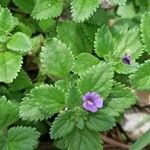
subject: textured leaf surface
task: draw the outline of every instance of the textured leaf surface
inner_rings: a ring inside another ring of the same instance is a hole
[[[133,3],[128,3],[128,4],[123,6],[119,6],[117,10],[117,15],[123,17],[121,18],[126,18],[133,19],[131,18],[135,17],[136,13],[136,9],[134,7]]]
[[[0,13],[0,33],[3,32],[3,33],[7,33],[11,31],[12,31],[12,30],[14,27],[14,20],[12,16],[12,15],[8,9],[1,8]]]
[[[29,38],[26,34],[20,32],[16,32],[18,33],[15,33],[7,44],[7,48],[9,48],[9,49],[23,53],[28,52],[30,50],[31,50],[32,47],[31,42]]]
[[[2,33],[0,30],[0,43],[4,43],[8,40],[8,36],[2,31]]]
[[[148,12],[144,14],[141,21],[141,32],[143,33],[141,33],[143,44],[144,42],[144,47],[146,51],[150,54],[150,28],[149,30],[150,24],[150,12]]]
[[[6,128],[13,123],[19,119],[18,114],[18,106],[12,102],[10,101],[6,101],[8,100],[4,97],[1,97],[0,100],[0,130]]]
[[[91,113],[86,122],[87,129],[88,128],[91,130],[103,132],[111,129],[115,126],[115,118],[114,120],[113,116],[110,115],[108,111],[107,113],[102,112],[98,112],[94,114]]]
[[[35,54],[40,50],[41,46],[42,43],[43,45],[43,41],[44,39],[42,35],[39,35],[35,36],[31,39],[32,47],[31,53],[34,54]]]
[[[65,92],[67,92],[70,85],[70,82],[67,80],[57,80],[55,83],[55,87],[58,87],[59,88]]]
[[[105,9],[99,8],[97,10],[93,15],[93,16],[90,17],[88,21],[88,22],[99,26],[103,26],[104,24],[107,25],[108,25],[108,20],[114,18],[114,16],[111,12],[107,11],[103,10]]]
[[[131,78],[131,83],[135,88],[143,90],[150,90],[150,61],[146,61],[144,64],[140,65],[138,69],[135,71],[133,75],[131,75],[130,80]]]
[[[127,1],[128,0],[111,0],[112,3],[120,5],[125,5]]]
[[[32,81],[31,80],[25,71],[23,69],[18,73],[18,77],[17,78],[13,80],[13,82],[9,84],[9,89],[12,91],[17,91],[25,89],[31,86],[32,86]]]
[[[13,79],[17,77],[18,73],[20,70],[22,63],[22,56],[16,53],[8,52],[0,52],[0,82],[4,82],[9,83],[13,81]]]
[[[72,67],[74,59],[74,55],[73,57],[72,53],[68,47],[63,43],[59,40],[55,38],[54,37],[53,41],[50,41],[46,43],[44,47],[42,47],[41,58],[41,63],[44,70],[47,75],[52,76],[59,78],[63,78],[67,77]]]
[[[13,1],[15,4],[17,6],[22,10],[27,13],[31,13],[32,9],[33,9],[35,0],[13,0]]]
[[[115,45],[114,50],[111,56],[110,55],[110,59],[114,59],[113,60],[116,64],[115,70],[119,73],[123,73],[125,74],[133,72],[136,68],[138,64],[135,61],[136,59],[140,57],[143,51],[138,29],[131,29],[120,36],[120,38],[116,38],[116,35],[115,38]],[[122,57],[127,53],[129,53],[131,56],[131,65],[128,65],[122,62]]]
[[[93,44],[95,39],[95,33],[97,32],[98,28],[98,26],[94,24],[84,23],[83,25],[82,23],[83,30],[86,35],[91,43]]]
[[[82,130],[78,129],[74,129],[70,135],[69,137],[68,135],[65,143],[67,148],[67,150],[93,150],[91,149],[96,150],[101,150],[103,149],[101,145],[101,142],[100,137],[98,132],[94,132],[89,130],[85,128],[85,129]]]
[[[114,57],[122,57],[125,53],[129,52],[130,53],[133,60],[137,59],[140,55],[141,57],[142,50],[142,46],[139,36],[139,29],[134,29],[136,28],[132,29],[124,33],[124,35],[122,35],[120,39],[115,39],[116,43],[115,41],[115,46],[113,54]]]
[[[46,118],[50,117],[49,116],[49,114],[42,111],[42,109],[41,109],[34,104],[35,103],[31,101],[29,97],[25,97],[21,103],[20,109],[19,113],[21,118],[22,118],[22,120],[36,121],[40,120],[40,121],[45,119]]]
[[[74,54],[76,55],[81,53],[84,52],[91,52],[91,44],[90,44],[88,39],[87,38],[87,37],[83,31],[82,25],[80,24],[79,24],[69,21],[65,22],[64,22],[59,25],[58,25],[57,29],[58,35],[59,38],[70,47],[73,53]]]
[[[96,54],[100,57],[104,57],[106,55],[110,55],[110,54],[113,50],[114,46],[113,42],[113,38],[110,32],[108,27],[107,26],[103,26],[102,28],[97,31],[95,38],[95,46],[94,44]]]
[[[0,131],[0,149],[2,150],[6,150],[6,148],[7,148],[5,143],[7,140],[8,139],[4,136],[2,131]]]
[[[79,91],[74,83],[70,83],[70,84],[67,90],[66,97],[67,100],[66,105],[68,108],[72,108],[76,107],[81,106],[81,102],[82,103],[80,91]]]
[[[55,121],[53,123],[52,127],[51,125],[51,130],[50,132],[52,139],[55,139],[63,137],[69,134],[73,129],[75,125],[74,121],[73,121],[72,117],[74,113],[72,112],[65,112],[61,114],[55,119]]]
[[[131,74],[132,73],[138,68],[139,64],[133,60],[132,59],[132,63],[130,65],[123,63],[124,62],[120,59],[118,63],[116,63],[115,68],[116,72],[120,74]]]
[[[30,25],[27,25],[21,22],[21,23],[18,24],[15,29],[19,32],[22,32],[29,36],[31,36],[33,31],[32,30],[29,26]]]
[[[90,17],[96,10],[98,8],[101,1],[102,0],[91,0],[93,1],[89,0],[72,0],[71,4],[72,6],[72,16],[74,21],[78,22],[82,22]]]
[[[112,90],[112,91],[110,95],[110,103],[109,101],[107,105],[104,109],[100,110],[103,112],[104,110],[107,114],[108,111],[111,115],[116,116],[120,116],[118,115],[126,110],[124,109],[127,109],[131,107],[132,105],[136,103],[136,98],[132,91],[130,90],[132,89],[127,88],[123,85],[119,84],[121,83],[116,83]]]
[[[34,129],[36,128],[25,127],[19,126],[21,127],[17,126],[19,127],[14,127],[9,129],[8,134],[8,139],[7,144],[8,150],[32,150],[36,147],[38,143],[38,139],[40,135],[40,133],[39,132]]]
[[[82,93],[83,94],[87,93],[88,92],[93,91],[97,92],[103,97],[107,97],[110,92],[112,85],[113,81],[112,80],[113,76],[113,72],[112,67],[110,64],[102,63],[99,64],[95,66],[94,66],[88,70],[83,74],[82,75],[78,82],[78,87]]]
[[[36,2],[33,10],[32,13],[33,18],[37,19],[38,20],[46,19],[59,16],[61,14],[62,10],[62,1],[58,0],[36,0]]]
[[[135,0],[136,5],[140,7],[140,11],[141,11],[143,15],[143,11],[144,12],[148,10],[149,12],[150,8],[150,1],[149,0],[143,1],[139,0]]]
[[[46,32],[50,32],[51,28],[55,28],[56,21],[52,18],[48,19],[39,21],[39,25],[42,30],[42,31]]]
[[[99,62],[99,60],[94,56],[88,53],[80,53],[82,54],[78,55],[76,60],[75,61],[74,66],[73,64],[73,69],[72,69],[74,73],[81,74],[83,73],[88,69],[94,65],[98,64]]]
[[[24,120],[28,119],[37,121],[38,120],[42,120],[47,117],[53,115],[53,114],[58,112],[65,107],[65,96],[64,92],[63,92],[59,89],[55,87],[46,85],[43,85],[33,88],[30,93],[27,98],[26,96],[25,98],[21,104],[20,109],[20,115]]]

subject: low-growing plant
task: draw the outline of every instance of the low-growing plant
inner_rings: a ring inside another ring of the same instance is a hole
[[[150,90],[150,62],[149,58],[150,50],[150,11],[149,13],[150,5],[149,0],[142,1],[138,0],[109,0],[30,0],[0,0],[0,83],[0,150],[31,150],[36,148],[40,134],[43,135],[48,132],[55,145],[60,149],[75,150],[103,150],[103,142],[101,138],[102,133],[113,128],[120,119],[122,113],[136,103],[137,98],[136,93],[137,90]]]

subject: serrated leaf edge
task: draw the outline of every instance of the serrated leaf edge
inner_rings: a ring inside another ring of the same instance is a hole
[[[40,61],[42,70],[46,75],[47,73],[46,64],[42,62],[45,62],[43,61],[45,58],[45,53],[43,49],[40,54]],[[62,43],[60,44],[64,47],[66,47],[66,48],[69,52],[70,56],[71,54],[74,61],[75,60],[75,56],[74,56],[72,51],[71,51],[70,47],[69,47],[64,43],[60,40],[58,38],[54,37],[51,42],[55,42],[56,41],[60,43]],[[73,60],[70,70],[71,71],[74,64],[74,62]],[[52,75],[53,77],[53,74],[51,74]],[[44,47],[44,46],[43,45],[43,47]],[[54,75],[54,76],[55,76],[56,75]]]
[[[74,16],[75,16],[75,14],[73,10],[73,4],[74,6],[73,2],[74,4],[73,0],[71,0],[71,15],[74,21],[78,23],[79,23],[83,22],[89,19],[96,11],[100,5],[100,2],[98,6],[94,8],[92,12],[87,16],[84,18],[82,16],[81,20],[76,20]]]

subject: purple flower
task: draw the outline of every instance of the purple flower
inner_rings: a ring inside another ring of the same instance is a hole
[[[122,58],[123,63],[130,65],[131,63],[131,55],[128,53],[126,53]]]
[[[99,96],[101,95],[99,95],[95,92],[87,92],[82,98],[84,102],[83,103],[83,107],[87,110],[93,112],[97,112],[98,108],[102,108],[103,106],[103,99]]]

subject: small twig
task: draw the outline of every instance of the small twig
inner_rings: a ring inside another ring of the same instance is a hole
[[[129,148],[129,146],[125,144],[121,143],[110,138],[103,135],[101,135],[102,140],[107,143],[114,145],[123,149],[128,150]]]
[[[115,145],[105,144],[104,147],[104,149],[108,149],[113,150],[111,149],[119,150],[120,148],[119,146],[119,148]]]
[[[120,131],[117,126],[116,130],[119,142],[122,142],[123,141],[121,137]]]

